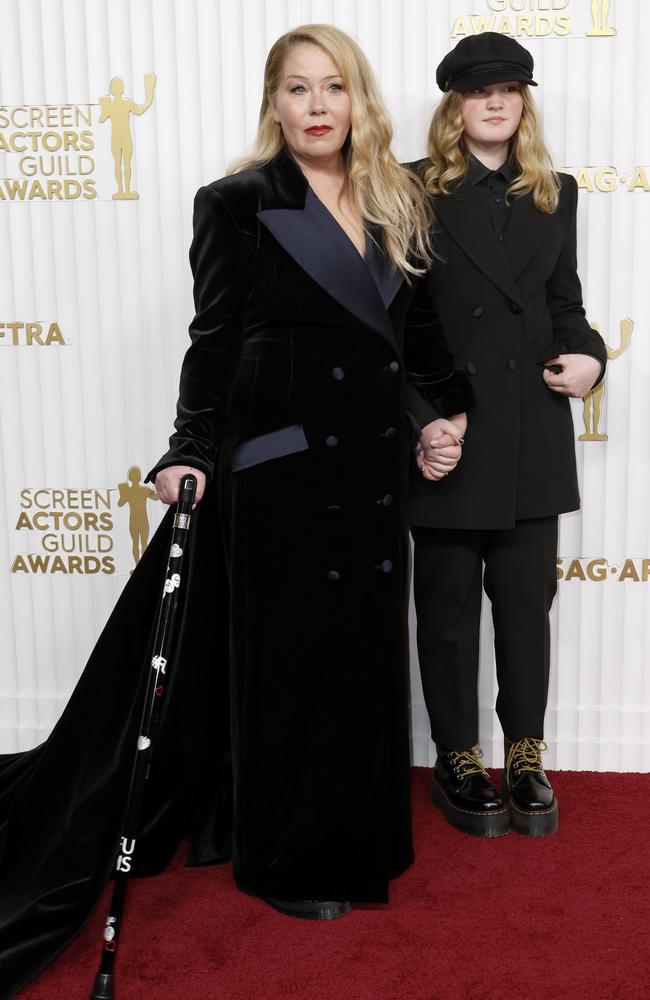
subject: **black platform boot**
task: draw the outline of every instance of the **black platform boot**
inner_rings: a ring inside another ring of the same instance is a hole
[[[511,824],[516,831],[524,835],[538,837],[550,835],[558,829],[558,805],[551,786],[542,767],[541,753],[547,749],[547,745],[543,740],[532,738],[524,738],[517,741],[505,739],[505,763],[503,775],[503,794],[505,799],[509,800]]]
[[[433,774],[431,789],[431,801],[442,811],[449,823],[465,833],[483,837],[496,837],[506,834],[509,829],[509,815],[507,806],[502,800],[480,760],[482,753],[478,746],[465,751],[450,751],[438,746],[438,754]]]

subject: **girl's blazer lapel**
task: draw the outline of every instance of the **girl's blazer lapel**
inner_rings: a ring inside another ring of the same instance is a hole
[[[535,255],[552,227],[556,215],[542,212],[535,208],[531,193],[511,200],[510,217],[504,236],[504,245],[514,273],[516,278],[520,275]]]
[[[520,275],[536,253],[548,232],[554,217],[536,210],[530,195],[512,199],[509,218],[503,241],[499,241],[483,204],[471,185],[465,183],[456,195],[435,199],[435,212],[445,228],[467,255],[483,272],[512,302],[523,305],[516,278]]]
[[[480,270],[513,302],[522,305],[521,297],[508,258],[491,225],[487,212],[470,184],[465,184],[453,195],[437,198],[435,202],[435,211],[438,218],[455,241]]]
[[[267,167],[272,176],[277,207],[263,209],[257,212],[258,219],[302,269],[345,309],[383,337],[396,350],[396,342],[391,320],[377,285],[368,267],[344,232],[311,191],[304,176],[295,163],[286,154],[280,156]],[[401,275],[396,273],[389,280],[388,298],[391,302],[402,283]]]

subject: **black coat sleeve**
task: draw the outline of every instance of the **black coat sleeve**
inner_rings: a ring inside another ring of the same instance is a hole
[[[603,378],[607,359],[606,348],[602,338],[588,323],[583,306],[581,285],[577,271],[576,229],[578,190],[576,180],[571,175],[562,175],[562,198],[568,199],[568,219],[565,240],[551,277],[547,283],[547,299],[553,322],[554,341],[553,348],[555,355],[566,354],[583,354],[592,356],[601,362],[602,370],[596,384]],[[540,358],[543,363],[551,358]]]
[[[407,405],[412,420],[421,428],[437,418],[451,416],[467,410],[473,405],[474,397],[470,382],[464,373],[453,368],[453,355],[448,351],[428,278],[420,278],[407,316],[405,330],[405,362],[408,388]]]
[[[177,464],[193,466],[212,477],[222,427],[225,406],[239,356],[252,253],[220,194],[211,187],[201,187],[195,197],[193,223],[194,236],[190,250],[190,260],[194,281],[195,316],[189,328],[191,342],[182,364],[175,428],[169,442],[170,448],[146,477],[152,481],[161,469]]]

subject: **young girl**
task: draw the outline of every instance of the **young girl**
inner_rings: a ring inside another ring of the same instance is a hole
[[[461,40],[439,65],[436,79],[444,94],[430,125],[427,158],[416,166],[435,202],[437,262],[430,276],[430,289],[456,365],[470,376],[476,399],[460,465],[440,482],[415,481],[410,510],[415,547],[415,597],[418,619],[418,647],[425,698],[438,751],[431,798],[454,826],[478,836],[497,836],[513,829],[532,836],[551,834],[558,826],[558,805],[541,765],[549,666],[549,611],[556,591],[557,515],[579,508],[572,418],[567,397],[582,397],[602,378],[606,361],[604,343],[586,321],[576,269],[576,181],[553,171],[531,95],[533,60],[529,52],[513,39],[492,32]],[[496,709],[506,738],[503,795],[497,793],[479,759],[477,681],[482,581],[492,604],[499,692]]]

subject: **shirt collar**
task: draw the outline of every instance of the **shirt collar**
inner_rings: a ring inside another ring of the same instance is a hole
[[[514,180],[518,172],[517,167],[510,156],[497,170],[493,171],[470,153],[469,156],[469,169],[468,171],[470,183],[475,186],[482,181],[490,174],[501,174],[506,181],[510,183]]]

